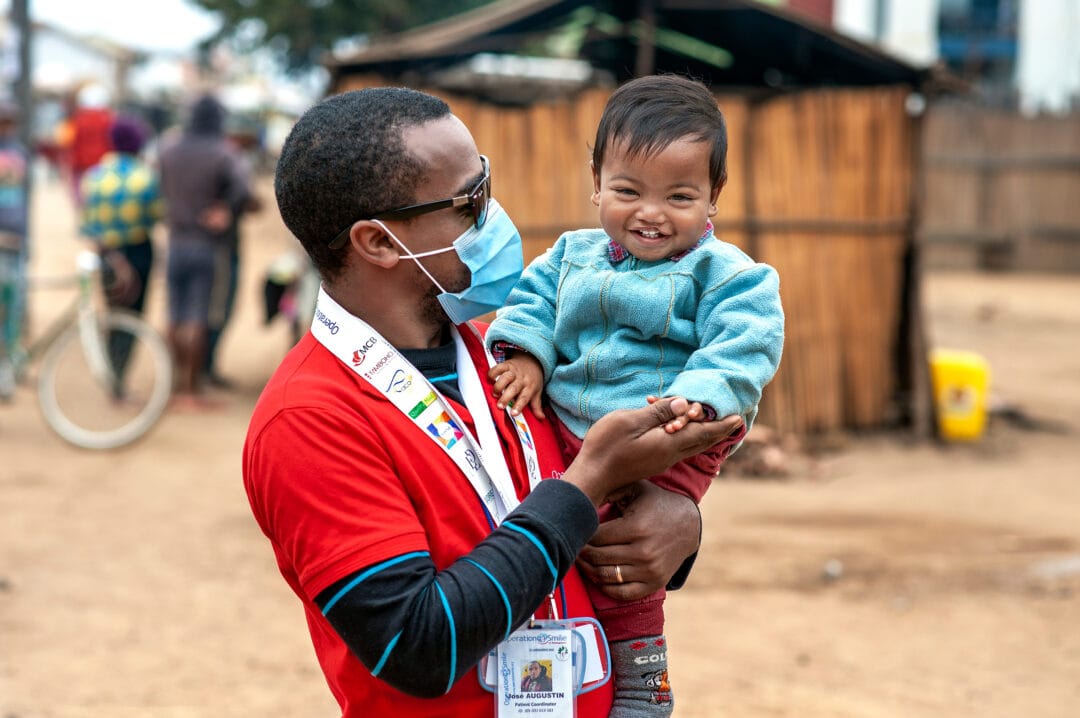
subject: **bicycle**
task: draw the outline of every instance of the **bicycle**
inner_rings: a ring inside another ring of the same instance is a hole
[[[103,305],[100,288],[103,262],[95,252],[83,251],[77,256],[75,276],[47,279],[31,278],[30,288],[77,286],[77,298],[31,344],[5,348],[0,337],[0,384],[22,381],[33,363],[41,359],[37,385],[38,405],[48,426],[65,441],[83,449],[104,450],[125,446],[144,436],[162,416],[171,396],[173,367],[171,352],[159,333],[139,315]],[[14,386],[0,386],[0,397],[10,396]]]

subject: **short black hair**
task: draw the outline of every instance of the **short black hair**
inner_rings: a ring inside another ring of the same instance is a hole
[[[186,129],[189,134],[203,136],[218,137],[223,135],[227,111],[224,105],[212,95],[207,94],[199,97],[191,107]]]
[[[406,88],[370,88],[341,93],[318,102],[299,119],[284,142],[275,172],[275,195],[283,221],[304,247],[317,271],[328,282],[336,278],[343,268],[344,250],[331,250],[326,244],[351,223],[414,202],[425,168],[404,146],[402,131],[450,115],[450,107],[440,98]]]
[[[640,77],[618,87],[609,98],[600,120],[593,149],[593,164],[596,172],[601,170],[606,151],[617,142],[625,142],[628,154],[647,157],[662,151],[675,141],[688,136],[712,143],[710,163],[710,180],[713,188],[726,178],[727,129],[726,124],[715,98],[703,83],[678,75],[664,74]]]

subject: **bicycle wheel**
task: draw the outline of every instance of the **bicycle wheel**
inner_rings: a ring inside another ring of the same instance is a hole
[[[111,449],[126,445],[140,438],[156,423],[167,406],[172,388],[172,361],[168,347],[159,334],[138,315],[120,311],[111,311],[100,318],[95,341],[81,335],[78,322],[60,335],[49,347],[43,359],[38,385],[39,405],[47,423],[61,438],[81,448],[94,449]]]

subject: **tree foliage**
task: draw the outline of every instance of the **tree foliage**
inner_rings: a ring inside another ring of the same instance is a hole
[[[230,40],[249,48],[258,45],[269,45],[282,53],[288,66],[294,70],[318,65],[322,56],[342,40],[364,36],[375,37],[382,34],[393,33],[452,16],[485,4],[492,0],[192,0],[198,6],[218,14],[223,22],[221,30],[209,42]]]

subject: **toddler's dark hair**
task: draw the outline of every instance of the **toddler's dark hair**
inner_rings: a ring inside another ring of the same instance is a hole
[[[593,164],[597,172],[601,169],[606,151],[617,142],[623,142],[629,155],[648,157],[662,151],[675,141],[690,136],[699,141],[711,142],[710,178],[713,188],[726,178],[727,131],[724,119],[714,97],[702,83],[676,74],[646,76],[632,80],[617,88],[608,100],[599,123],[593,150]]]

